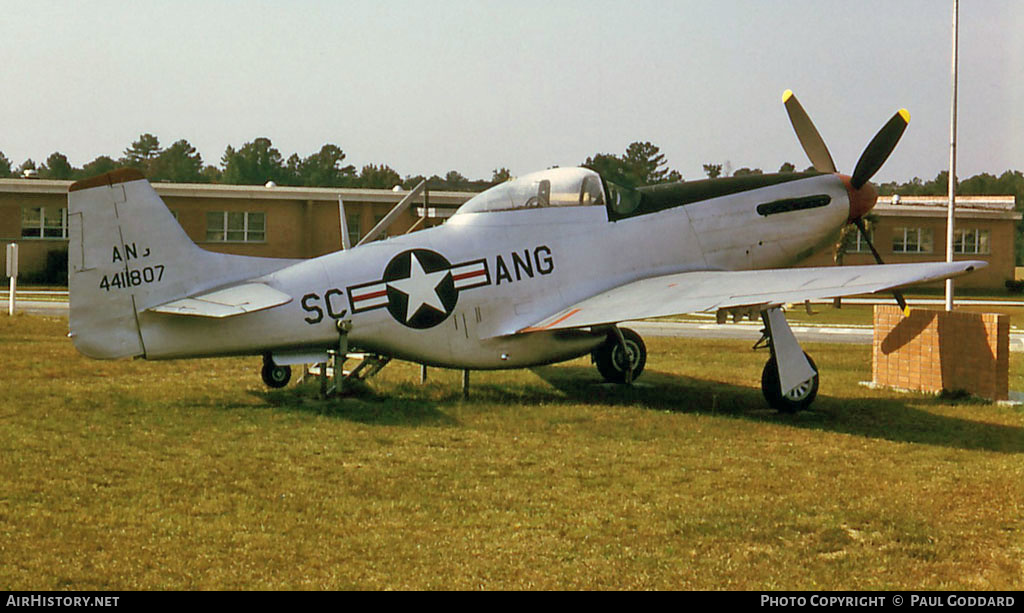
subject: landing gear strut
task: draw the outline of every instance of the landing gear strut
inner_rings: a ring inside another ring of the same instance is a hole
[[[290,366],[284,365],[283,366],[275,364],[269,355],[264,356],[263,366],[261,371],[262,379],[267,386],[273,388],[281,388],[288,384],[291,377],[291,370]]]
[[[646,347],[641,337],[634,330],[615,327],[608,335],[607,340],[592,352],[592,358],[599,371],[606,381],[623,384],[631,384],[643,371],[646,361]]]
[[[790,328],[781,309],[773,308],[762,312],[762,316],[765,326],[762,339],[756,344],[755,349],[766,343],[770,350],[771,356],[765,365],[762,373],[761,384],[763,394],[770,406],[783,413],[793,413],[807,408],[815,399],[818,391],[819,381],[818,369],[811,358],[801,348]]]

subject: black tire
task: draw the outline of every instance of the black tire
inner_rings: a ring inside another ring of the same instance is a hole
[[[815,363],[811,357],[805,353],[804,354],[815,373],[812,378],[798,386],[787,395],[782,395],[781,390],[776,359],[773,355],[766,363],[762,373],[761,384],[763,394],[771,407],[783,413],[794,413],[805,409],[815,400],[819,386],[818,370]]]
[[[275,388],[281,388],[287,385],[291,377],[291,367],[286,365],[282,366],[277,365],[270,361],[265,361],[261,371],[261,375],[264,382],[268,387]]]
[[[606,342],[593,351],[592,356],[598,370],[606,381],[622,384],[626,383],[626,354],[616,334],[610,333]],[[635,381],[643,371],[646,361],[646,347],[641,337],[633,330],[621,328],[626,347],[632,364],[632,374],[631,381]]]

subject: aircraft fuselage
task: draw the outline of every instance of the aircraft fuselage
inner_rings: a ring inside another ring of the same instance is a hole
[[[146,358],[159,359],[212,355],[280,353],[337,346],[337,320],[351,320],[350,344],[371,351],[426,364],[460,368],[514,368],[559,361],[587,353],[605,339],[605,334],[581,331],[515,333],[576,302],[631,281],[658,275],[700,270],[744,270],[785,267],[798,262],[831,241],[850,213],[848,192],[838,175],[823,173],[672,205],[671,194],[662,196],[659,209],[619,218],[605,205],[569,206],[456,214],[444,225],[299,262],[257,279],[293,298],[288,304],[239,317],[217,320],[142,312],[137,316]]]

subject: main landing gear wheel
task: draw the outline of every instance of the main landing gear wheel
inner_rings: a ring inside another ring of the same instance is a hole
[[[807,408],[815,399],[818,391],[819,383],[818,370],[813,360],[805,353],[807,359],[815,373],[813,377],[802,383],[785,396],[781,392],[777,363],[775,356],[771,357],[764,366],[761,380],[762,392],[771,407],[783,413],[794,413]]]
[[[634,381],[643,371],[646,361],[646,347],[641,337],[633,330],[621,328],[624,343],[620,342],[618,335],[613,332],[608,335],[608,339],[592,352],[592,357],[599,371],[606,381],[623,384],[627,382],[627,370],[631,366],[631,374],[628,381]]]
[[[275,388],[281,388],[287,385],[291,377],[291,367],[286,365],[282,366],[274,364],[271,359],[265,357],[261,373],[263,381],[268,387]]]

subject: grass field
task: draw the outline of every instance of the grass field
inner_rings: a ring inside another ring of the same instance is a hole
[[[314,385],[267,392],[259,381],[257,358],[164,362],[98,362],[79,357],[65,337],[66,320],[19,316],[0,319],[4,371],[0,390],[0,590],[205,589],[1024,589],[1024,409],[975,402],[952,403],[936,397],[870,390],[856,383],[870,378],[869,346],[808,345],[823,374],[819,398],[811,411],[784,417],[766,409],[757,384],[765,355],[752,353],[747,342],[649,339],[648,370],[633,389],[602,385],[587,359],[532,371],[474,373],[472,399],[460,398],[460,372],[433,369],[422,387],[417,365],[394,363],[353,399],[320,401]],[[1013,354],[1011,389],[1024,389],[1024,364]]]

